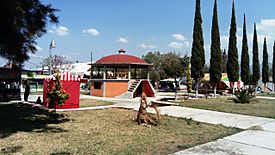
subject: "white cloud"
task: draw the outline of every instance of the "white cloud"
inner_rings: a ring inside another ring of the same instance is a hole
[[[32,58],[39,59],[45,59],[47,57],[38,55],[32,54],[30,54],[31,59]]]
[[[186,41],[183,43],[186,48],[190,46],[190,45],[189,41]]]
[[[89,29],[82,30],[82,33],[88,33],[92,35],[93,36],[98,36],[100,34],[97,29],[91,28]]]
[[[53,33],[55,32],[51,29],[49,29],[48,31],[49,33]]]
[[[60,27],[55,28],[57,27],[53,27],[53,28],[47,31],[50,33],[51,33],[55,34],[59,36],[64,36],[69,34],[68,30],[69,32],[69,29],[67,27],[63,26],[58,26]]]
[[[140,44],[140,47],[144,49],[155,49],[158,48],[154,45]]]
[[[35,47],[37,50],[38,51],[42,51],[43,49],[37,45],[35,45]]]
[[[275,19],[262,19],[260,23],[257,23],[257,29],[258,33],[268,36],[275,36]]]
[[[181,34],[174,34],[172,35],[176,40],[181,41],[183,41],[187,39]]]
[[[117,41],[121,43],[128,43],[128,39],[127,38],[119,37]]]
[[[184,46],[183,43],[177,42],[173,42],[169,43],[168,47],[178,49],[184,48],[182,47]]]

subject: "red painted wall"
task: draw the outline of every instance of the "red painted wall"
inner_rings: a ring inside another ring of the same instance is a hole
[[[155,95],[151,87],[150,86],[149,81],[142,81],[142,92],[146,94],[147,97],[151,97],[155,96]],[[133,95],[133,97],[137,97],[138,96],[137,91],[138,90],[136,90]],[[140,93],[139,95],[141,95]]]
[[[80,81],[62,81],[62,86],[65,91],[70,95],[68,100],[61,106],[57,105],[56,108],[59,109],[77,108],[79,108],[80,92]],[[49,81],[44,80],[43,83],[43,105],[47,107],[48,107],[48,105],[46,101],[46,93],[50,91],[49,87],[47,86],[49,85],[53,86],[54,82],[52,80],[48,82]]]
[[[149,81],[142,81],[142,92],[144,92],[145,93],[147,97],[153,97],[155,95],[151,87],[150,86]]]

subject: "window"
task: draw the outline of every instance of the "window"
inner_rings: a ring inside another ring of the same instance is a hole
[[[94,82],[94,89],[101,89],[101,82]]]

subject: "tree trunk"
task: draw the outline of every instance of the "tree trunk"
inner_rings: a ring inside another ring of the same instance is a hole
[[[198,98],[198,80],[196,83],[196,93],[195,91],[196,95],[195,97]]]
[[[257,93],[257,88],[258,82],[256,82],[255,85],[255,96]]]
[[[264,83],[264,91],[262,92],[266,93],[266,83]]]
[[[235,92],[235,87],[234,89],[235,82],[231,82],[233,83],[232,86],[233,84],[232,89],[232,93],[234,96]]]
[[[177,82],[176,77],[174,77],[175,81],[175,100],[177,100]]]
[[[214,88],[214,97],[216,98],[217,85],[215,83]]]

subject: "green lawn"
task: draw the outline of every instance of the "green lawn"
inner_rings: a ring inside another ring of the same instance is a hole
[[[246,104],[234,103],[234,101],[229,98],[222,97],[224,98],[208,99],[187,100],[185,100],[179,103],[180,106],[203,109],[218,111],[232,113],[248,115],[264,117],[273,118],[275,118],[275,100],[259,99],[257,99],[253,98],[250,103]]]
[[[258,95],[260,96],[271,97],[275,97],[275,93],[273,92],[271,93],[262,93]]]
[[[111,109],[83,111],[76,111],[60,113],[64,117],[59,117],[57,121],[53,121],[48,117],[47,113],[41,111],[22,104],[0,104],[0,154],[5,153],[32,154],[168,154],[200,144],[208,142],[241,131],[235,128],[227,128],[220,125],[210,125],[189,120],[163,116],[161,122],[158,126],[147,127],[138,125],[134,120],[137,112],[124,109]]]
[[[102,106],[112,105],[115,103],[111,102],[103,101],[92,99],[80,99],[80,107],[87,107]]]

